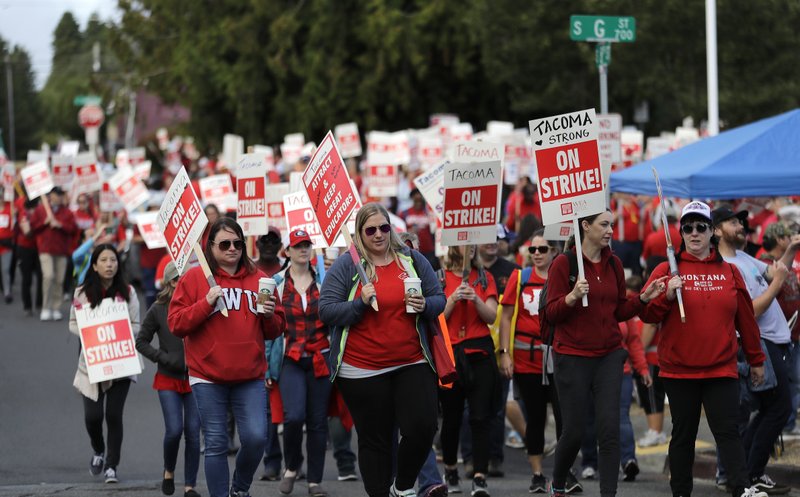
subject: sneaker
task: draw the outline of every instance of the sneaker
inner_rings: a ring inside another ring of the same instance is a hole
[[[118,483],[118,480],[116,472],[114,468],[110,467],[106,469],[104,474],[105,478],[105,483],[110,484]]]
[[[636,460],[630,459],[623,467],[624,476],[623,481],[630,482],[635,481],[636,476],[639,474],[640,470]]]
[[[48,309],[42,309],[42,310],[40,314],[40,321],[48,321],[52,320],[52,314],[50,310]]]
[[[667,436],[662,432],[660,432],[650,429],[649,428],[645,435],[636,442],[639,447],[647,447],[666,444],[667,442]]]
[[[490,460],[488,470],[488,477],[494,477],[499,478],[504,477],[503,462],[498,460]]]
[[[417,497],[416,491],[413,487],[409,489],[401,491],[397,489],[393,483],[389,491],[389,497]]]
[[[328,493],[321,485],[317,483],[318,484],[308,484],[308,495],[311,497],[328,497]]]
[[[232,488],[229,495],[229,497],[251,497],[248,491],[234,491]]]
[[[448,494],[454,494],[462,492],[460,485],[460,480],[457,469],[445,469],[445,473],[443,478],[447,486]]]
[[[739,497],[769,497],[769,494],[763,491],[758,489],[754,486],[752,487],[743,489]]]
[[[289,475],[287,469],[284,473],[279,485],[279,492],[286,495],[291,494],[293,490],[294,484],[297,478],[298,473],[295,471],[293,475]]]
[[[439,483],[429,486],[421,495],[421,497],[447,497],[448,493],[447,486],[443,483]]]
[[[52,320],[57,321],[59,321],[64,318],[63,317],[62,312],[61,314],[60,310],[53,310],[52,313]]]
[[[783,437],[786,439],[791,439],[795,438],[800,437],[800,423],[790,430],[787,430],[783,431]]]
[[[529,488],[529,493],[546,493],[548,488],[548,481],[546,477],[542,474],[534,474],[531,479],[531,484]]]
[[[590,466],[586,466],[588,467],[584,467],[581,473],[581,479],[587,480],[592,479],[594,479],[596,475],[596,469]]]
[[[791,488],[787,486],[778,484],[771,479],[768,475],[764,474],[759,477],[751,479],[752,488],[768,493],[770,496],[775,495],[782,495],[790,492]]]
[[[349,473],[340,473],[337,479],[341,482],[352,481],[357,481],[358,479],[357,475],[353,472]]]
[[[516,430],[511,430],[506,438],[505,442],[505,446],[516,449],[520,449],[525,447],[525,444],[520,434]]]
[[[569,494],[574,493],[579,493],[583,491],[583,488],[571,470],[567,474],[565,485],[565,493]]]
[[[488,486],[484,477],[479,476],[473,478],[472,482],[471,497],[489,497],[490,495],[488,490]]]
[[[550,486],[550,490],[549,495],[552,497],[566,497],[567,493],[566,493],[565,489],[557,489],[553,487],[551,482]]]
[[[93,454],[90,464],[90,475],[97,476],[101,474],[103,469],[104,463],[104,454]]]

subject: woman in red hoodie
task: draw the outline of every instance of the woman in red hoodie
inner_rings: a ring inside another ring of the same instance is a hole
[[[180,279],[169,308],[168,325],[173,334],[183,339],[190,384],[196,399],[205,438],[205,474],[211,497],[246,497],[264,451],[266,440],[266,390],[264,381],[267,367],[264,342],[282,335],[286,326],[283,308],[272,298],[264,304],[265,313],[257,312],[258,279],[266,276],[256,268],[244,252],[244,236],[241,228],[232,218],[222,217],[211,226],[204,252],[217,284],[210,288],[200,267],[191,268]],[[233,412],[240,435],[241,448],[236,457],[236,469],[229,493],[227,414],[229,407]],[[221,299],[229,314],[227,318],[217,311],[217,299]]]
[[[549,272],[545,311],[548,321],[555,325],[554,347],[555,379],[562,415],[562,434],[557,443],[552,486],[553,495],[563,497],[566,493],[567,476],[579,450],[586,421],[586,406],[590,392],[594,395],[597,434],[599,445],[600,489],[602,497],[616,495],[618,468],[620,457],[620,421],[619,406],[624,362],[629,357],[622,345],[622,335],[618,322],[630,319],[639,312],[649,300],[664,290],[666,276],[653,280],[641,294],[627,296],[622,263],[611,251],[609,245],[613,232],[612,214],[608,211],[579,219],[585,277],[577,279],[571,288],[568,257],[558,257],[553,263]],[[583,296],[588,297],[588,307],[581,306]]]
[[[737,329],[748,361],[753,384],[763,382],[765,357],[760,346],[760,331],[754,316],[753,305],[744,281],[736,266],[725,262],[717,250],[713,234],[711,210],[705,203],[694,201],[684,207],[681,217],[682,244],[677,259],[679,276],[670,278],[666,294],[651,301],[640,315],[645,322],[662,323],[658,352],[661,378],[670,401],[673,430],[669,450],[672,495],[690,495],[693,487],[692,469],[696,436],[702,407],[718,447],[718,453],[728,474],[734,497],[763,497],[767,494],[750,487],[743,448],[737,427],[736,413],[739,405],[739,389],[737,363]],[[657,282],[670,274],[669,263],[663,262],[653,272],[649,280]],[[678,288],[682,289],[686,323],[682,322],[676,301]]]

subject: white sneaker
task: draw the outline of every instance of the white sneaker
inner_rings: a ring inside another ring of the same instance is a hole
[[[52,320],[52,314],[50,310],[48,309],[42,309],[42,310],[40,314],[40,321],[48,321]]]
[[[520,434],[514,430],[511,430],[505,440],[505,445],[510,448],[519,449],[525,447],[525,444]]]
[[[769,497],[769,494],[763,491],[759,490],[755,487],[751,487],[749,488],[745,488],[740,497]]]
[[[106,469],[104,474],[105,478],[105,483],[109,484],[110,483],[118,483],[118,480],[115,469],[110,467]]]
[[[639,447],[648,447],[665,444],[667,443],[667,436],[662,432],[658,432],[649,428],[646,434],[636,442]]]
[[[57,321],[59,321],[64,318],[63,317],[62,312],[61,314],[60,310],[53,310],[52,313],[52,320]]]
[[[584,467],[581,473],[581,478],[585,480],[588,479],[594,479],[596,474],[596,472],[594,468],[590,466]]]

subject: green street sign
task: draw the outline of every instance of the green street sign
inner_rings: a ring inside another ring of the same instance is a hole
[[[102,101],[102,97],[95,95],[79,95],[74,98],[73,103],[76,106],[83,106],[89,104],[93,104],[100,105]]]
[[[635,17],[599,16],[574,15],[570,17],[570,38],[574,41],[605,42],[635,42],[636,30]]]
[[[603,42],[596,45],[596,63],[597,67],[609,66],[611,61],[611,44]]]

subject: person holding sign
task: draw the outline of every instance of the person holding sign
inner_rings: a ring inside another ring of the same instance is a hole
[[[669,451],[670,485],[674,495],[690,495],[693,487],[692,468],[696,435],[702,407],[718,447],[718,454],[726,470],[733,497],[762,497],[768,495],[750,484],[744,449],[737,425],[740,391],[737,363],[737,331],[750,369],[750,387],[757,388],[764,382],[765,360],[760,341],[760,330],[745,280],[736,266],[723,260],[715,239],[710,208],[704,202],[692,201],[683,208],[681,219],[682,244],[676,255],[679,275],[671,276],[668,262],[664,262],[656,267],[649,280],[651,284],[669,278],[666,292],[649,303],[641,314],[644,322],[661,323],[661,336],[658,347],[661,377],[670,402],[673,428]],[[681,322],[676,293],[679,288],[682,292],[687,323]]]
[[[83,399],[85,423],[94,453],[90,463],[90,473],[96,476],[104,473],[105,483],[118,483],[117,468],[120,460],[123,431],[123,411],[131,382],[136,377],[125,377],[99,383],[90,383],[83,347],[78,360],[78,367],[72,384],[81,394]],[[80,334],[75,310],[88,306],[93,309],[98,307],[104,299],[124,300],[127,305],[132,334],[137,335],[140,327],[139,302],[135,290],[127,284],[123,272],[119,270],[119,254],[112,244],[100,244],[94,249],[83,284],[75,290],[73,303],[70,314],[69,329],[75,336]],[[107,433],[107,444],[103,437],[103,422],[105,418]]]
[[[612,215],[608,210],[579,219],[582,254],[586,274],[574,281],[571,274],[569,256],[556,258],[548,274],[545,311],[547,320],[555,326],[554,349],[555,380],[562,414],[562,433],[556,448],[552,486],[555,496],[566,495],[566,483],[570,469],[580,448],[586,421],[586,404],[590,398],[590,393],[594,393],[597,432],[599,448],[600,490],[603,496],[616,494],[618,470],[620,459],[620,401],[623,367],[628,355],[622,345],[622,335],[618,322],[627,320],[638,314],[650,300],[666,289],[665,276],[652,280],[641,294],[627,296],[622,264],[609,247],[613,232]],[[588,306],[584,307],[580,303],[585,295],[588,299]]]
[[[533,268],[513,271],[501,301],[503,306],[501,319],[499,344],[501,353],[499,360],[500,371],[507,378],[512,378],[519,391],[528,414],[528,421],[525,433],[525,444],[530,465],[533,473],[529,490],[533,493],[544,493],[548,491],[548,481],[542,472],[542,466],[547,418],[547,402],[551,403],[555,420],[557,437],[561,436],[561,414],[552,372],[552,360],[548,357],[548,372],[544,371],[544,353],[550,351],[544,346],[539,317],[539,301],[542,288],[546,281],[551,264],[560,251],[556,242],[546,241],[541,230],[534,235],[528,248],[532,258]],[[548,375],[548,382],[543,382],[542,374]]]
[[[429,454],[437,425],[437,377],[429,344],[429,322],[437,318],[445,307],[445,298],[431,265],[422,254],[405,246],[392,229],[388,212],[379,203],[368,203],[359,209],[356,217],[354,242],[362,255],[369,284],[362,285],[352,256],[340,256],[326,274],[319,301],[320,318],[331,327],[331,377],[342,394],[358,431],[359,463],[366,490],[370,497],[409,496],[416,495],[413,487],[419,471]],[[393,440],[398,426],[401,434],[396,460],[396,479],[392,484]],[[418,278],[420,292],[406,292],[404,279]],[[380,311],[374,311],[368,302],[376,295],[380,303]]]
[[[211,225],[204,254],[217,285],[210,288],[200,266],[189,269],[179,281],[169,308],[167,323],[173,334],[183,339],[190,384],[196,399],[205,440],[205,474],[211,497],[246,496],[265,447],[267,431],[265,374],[267,370],[264,342],[284,334],[286,323],[283,309],[273,296],[259,295],[259,279],[266,276],[255,267],[244,251],[245,243],[242,228],[232,218],[222,217]],[[236,458],[236,471],[231,485],[227,458],[229,441],[226,429],[227,411],[231,407],[239,430],[241,447]],[[226,319],[217,309],[217,299],[222,299],[229,315]]]
[[[181,438],[185,433],[186,444],[184,451],[184,473],[185,497],[200,497],[194,489],[199,466],[200,450],[200,421],[196,402],[189,384],[184,355],[183,340],[171,334],[167,324],[168,308],[180,275],[173,261],[165,267],[161,290],[155,302],[148,310],[143,321],[140,332],[136,339],[136,350],[159,366],[153,381],[153,388],[157,390],[165,424],[165,430],[163,446],[164,470],[162,482],[162,493],[169,496],[174,493],[174,475]],[[159,348],[151,346],[152,338],[158,336]]]
[[[469,421],[472,437],[472,459],[474,470],[472,485],[472,495],[488,496],[486,477],[489,461],[491,421],[503,402],[494,352],[494,345],[489,327],[496,319],[498,294],[494,279],[490,273],[484,270],[474,246],[454,246],[449,248],[445,272],[444,290],[447,297],[444,313],[453,349],[458,377],[452,388],[440,391],[443,418],[441,439],[446,482],[450,493],[460,492],[457,459],[458,446],[465,401],[469,404]],[[465,256],[470,260],[471,270],[467,276],[463,274]]]

